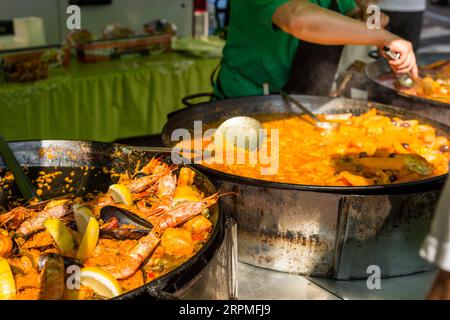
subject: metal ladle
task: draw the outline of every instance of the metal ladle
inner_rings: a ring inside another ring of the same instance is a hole
[[[332,130],[337,128],[338,127],[338,123],[328,122],[323,121],[318,118],[317,116],[304,106],[296,99],[284,91],[280,89],[276,89],[281,95],[285,101],[288,101],[292,103],[297,107],[299,108],[313,119],[315,127],[326,130]]]
[[[223,122],[216,130],[215,137],[221,136],[224,137],[245,137],[242,139],[237,139],[233,141],[233,144],[238,147],[249,150],[256,150],[260,148],[264,139],[264,135],[261,134],[263,127],[259,121],[251,117],[245,116],[239,116],[230,118]],[[332,130],[338,128],[338,123],[327,122],[320,120],[317,116],[304,106],[296,99],[291,96],[283,90],[272,86],[282,97],[286,101],[290,102],[313,119],[315,127],[326,130]]]
[[[262,130],[264,129],[260,121],[248,116],[239,116],[230,118],[223,122],[216,130],[214,136],[215,142],[218,139],[222,138],[227,145],[231,139],[234,146],[251,151],[256,150],[260,148],[265,137]]]
[[[393,74],[396,78],[398,83],[402,86],[406,88],[412,88],[416,84],[420,85],[420,79],[415,78],[410,74],[412,73],[408,73],[406,74]],[[385,46],[384,48],[383,46],[383,51],[387,56],[390,60],[397,60],[400,58],[400,54],[392,51],[389,47]]]

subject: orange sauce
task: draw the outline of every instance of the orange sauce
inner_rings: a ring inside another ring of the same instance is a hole
[[[362,186],[388,184],[414,181],[448,173],[449,151],[449,141],[446,137],[436,133],[434,128],[415,120],[404,121],[398,118],[390,118],[380,114],[374,109],[360,116],[334,117],[331,121],[339,123],[338,129],[327,131],[315,128],[306,116],[263,116],[259,117],[268,133],[265,143],[259,151],[270,153],[273,161],[278,161],[278,169],[270,174],[262,173],[261,168],[267,168],[268,164],[203,163],[207,167],[233,175],[270,181],[306,185],[333,186]],[[279,152],[270,151],[271,140],[270,129],[279,129]],[[180,142],[179,146],[186,148],[194,148],[194,140]],[[204,149],[211,142],[203,141]],[[251,156],[248,151],[246,157]]]

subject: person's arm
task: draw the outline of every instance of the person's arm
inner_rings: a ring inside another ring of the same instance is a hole
[[[431,263],[435,264],[440,269],[434,282],[431,290],[427,298],[430,299],[450,300],[450,175],[449,175],[443,190],[432,222],[431,229],[424,242],[420,251],[420,255]]]
[[[450,300],[450,272],[447,272],[443,270],[439,270],[439,272],[427,297],[428,300]]]
[[[350,18],[311,3],[307,0],[292,0],[278,7],[272,18],[272,22],[282,30],[301,40],[318,44],[329,45],[375,45],[381,49],[385,46],[389,46],[393,51],[399,53],[400,57],[398,60],[389,62],[394,71],[400,73],[405,73],[412,72],[413,76],[417,76],[418,72],[416,60],[411,43],[383,29],[377,30],[370,30],[365,23]]]

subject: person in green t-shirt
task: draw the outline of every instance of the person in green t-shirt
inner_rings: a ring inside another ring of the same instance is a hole
[[[215,96],[221,99],[244,96],[254,96],[263,94],[263,84],[268,83],[272,93],[277,91],[273,88],[283,88],[290,77],[293,61],[297,51],[301,52],[302,48],[299,44],[300,40],[309,43],[330,46],[353,45],[374,45],[380,48],[387,46],[392,50],[400,54],[400,58],[389,62],[393,70],[398,73],[406,73],[411,72],[414,77],[418,74],[416,60],[411,43],[383,29],[369,29],[366,23],[348,17],[343,15],[355,9],[355,2],[350,0],[230,0],[231,12],[227,41],[224,49],[221,69],[214,90]],[[337,5],[337,9],[341,14],[328,9],[333,2]]]

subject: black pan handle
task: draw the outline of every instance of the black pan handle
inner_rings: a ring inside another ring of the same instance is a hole
[[[208,102],[215,98],[217,99],[217,96],[211,93],[200,93],[191,95],[185,97],[181,100],[184,105],[189,108],[200,104],[202,104],[205,102],[199,103],[194,103],[190,102],[191,100],[205,97],[209,98],[209,100]]]
[[[189,95],[185,97],[180,101],[185,105],[186,108],[172,112],[167,114],[167,118],[169,119],[180,112],[187,108],[206,103],[207,102],[198,103],[194,103],[190,102],[191,100],[201,98],[209,98],[208,102],[213,100],[214,99],[218,99],[220,98],[211,93],[197,93],[199,94]]]
[[[41,200],[37,194],[31,182],[22,169],[17,159],[10,148],[4,137],[0,135],[0,154],[6,164],[11,171],[15,179],[17,185],[20,191],[24,197],[27,201],[35,199]]]

